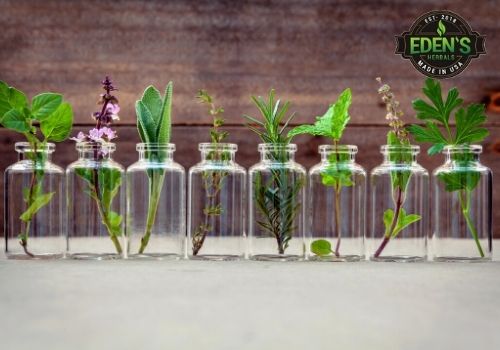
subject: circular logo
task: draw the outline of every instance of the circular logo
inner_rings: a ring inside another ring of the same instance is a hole
[[[469,64],[472,58],[476,58],[481,54],[485,54],[485,37],[473,31],[467,22],[460,16],[450,11],[431,11],[423,15],[416,20],[408,31],[396,37],[396,54],[401,54],[403,58],[409,59],[415,68],[426,76],[440,79],[452,77],[462,72]]]

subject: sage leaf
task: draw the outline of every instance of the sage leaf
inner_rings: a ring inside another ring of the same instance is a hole
[[[165,94],[161,111],[158,122],[157,141],[159,143],[167,143],[170,141],[171,133],[171,112],[172,104],[173,86],[173,82],[169,82],[166,87]]]
[[[151,143],[155,142],[156,136],[156,131],[157,127],[152,115],[150,111],[142,101],[136,101],[136,112],[138,117],[138,121],[143,134],[144,139],[142,141],[146,143]]]

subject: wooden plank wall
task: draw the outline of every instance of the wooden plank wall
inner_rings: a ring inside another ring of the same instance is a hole
[[[0,79],[32,95],[49,90],[62,92],[75,108],[75,131],[88,129],[93,121],[89,117],[96,107],[95,102],[100,91],[99,82],[106,73],[111,76],[120,90],[118,94],[122,108],[116,159],[127,166],[136,160],[135,145],[138,141],[133,104],[147,85],[163,86],[170,80],[174,80],[174,141],[177,145],[176,159],[187,168],[198,160],[197,142],[208,140],[209,117],[203,107],[196,103],[194,97],[198,88],[208,89],[225,108],[230,140],[239,144],[238,161],[246,167],[257,161],[257,138],[243,127],[242,114],[257,114],[248,96],[265,94],[273,86],[281,98],[293,102],[292,109],[297,112],[296,123],[311,122],[346,86],[353,89],[352,121],[343,142],[359,145],[358,161],[369,170],[382,160],[377,150],[387,131],[384,108],[379,102],[374,77],[382,76],[392,85],[406,113],[406,122],[414,122],[410,101],[418,96],[424,79],[407,61],[394,54],[394,35],[401,33],[423,12],[440,8],[453,10],[468,19],[474,30],[486,35],[487,55],[473,61],[468,69],[458,77],[444,82],[446,88],[457,84],[467,102],[489,102],[489,95],[500,90],[500,8],[494,0],[470,1],[375,1],[269,0],[247,1],[146,1],[130,0],[116,1],[0,0]],[[485,144],[483,162],[500,174],[500,113],[489,110],[490,136]],[[318,161],[317,148],[322,140],[299,137],[298,161],[309,167]],[[0,128],[1,170],[14,161],[13,142],[20,138],[13,133]],[[56,162],[64,166],[75,159],[76,153],[70,141],[57,147]],[[430,158],[423,153],[420,162],[430,170],[440,164],[442,157]],[[500,185],[498,180],[494,186],[495,209],[500,207]],[[495,210],[495,223],[500,222],[500,210]],[[495,229],[496,236],[500,237],[500,230]]]

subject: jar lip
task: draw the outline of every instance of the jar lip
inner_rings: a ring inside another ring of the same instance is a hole
[[[140,152],[143,151],[167,151],[172,152],[176,150],[176,148],[175,144],[171,143],[137,143],[136,146],[136,150]]]
[[[416,145],[383,145],[379,148],[382,153],[391,152],[410,152],[414,154],[416,154],[420,153],[420,146]]]
[[[258,152],[283,150],[289,152],[296,152],[298,148],[296,144],[280,144],[264,143],[260,143],[258,146]]]
[[[358,151],[358,147],[355,145],[333,145],[330,144],[326,145],[320,145],[318,148],[318,152],[321,153],[329,153],[333,152],[340,153],[349,153],[356,154]]]
[[[199,143],[198,147],[199,151],[216,151],[214,150],[221,151],[231,151],[235,152],[239,149],[238,148],[237,144],[231,143],[210,143],[206,142],[208,143]]]
[[[32,146],[29,142],[16,142],[15,145],[15,150],[20,153],[34,152],[35,151]],[[42,147],[38,147],[36,148],[36,152],[42,152],[53,153],[55,150],[55,144],[53,143],[47,143]]]
[[[466,153],[464,152],[477,154],[482,153],[482,149],[483,149],[482,145],[474,144],[470,145],[466,144],[463,144],[459,145],[447,145],[443,148],[443,152],[447,154],[454,153]]]
[[[105,142],[90,142],[87,141],[83,142],[78,142],[76,145],[76,149],[79,151],[85,151],[104,150],[110,152],[114,151],[116,149],[116,145],[115,143]]]

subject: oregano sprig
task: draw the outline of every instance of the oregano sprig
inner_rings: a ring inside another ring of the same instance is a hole
[[[33,163],[34,172],[29,187],[24,188],[22,194],[25,205],[25,211],[18,217],[24,224],[24,229],[18,236],[20,245],[29,257],[35,256],[28,250],[28,239],[32,221],[38,211],[50,202],[55,192],[43,193],[44,167],[47,155],[43,152],[48,142],[61,142],[67,139],[70,135],[73,122],[73,113],[70,103],[64,102],[61,94],[49,92],[38,94],[29,102],[25,94],[13,87],[9,87],[5,82],[0,81],[0,124],[7,129],[20,133],[25,137],[30,146],[30,151],[26,155]]]

